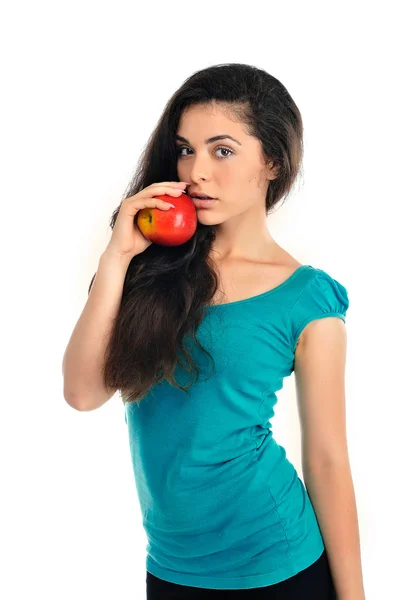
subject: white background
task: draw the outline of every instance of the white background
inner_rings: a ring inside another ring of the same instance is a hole
[[[348,311],[347,414],[351,463],[357,498],[367,600],[399,599],[397,582],[398,498],[397,486],[398,340],[398,105],[394,2],[242,2],[146,2],[141,5],[119,1],[17,2],[3,3],[0,14],[1,112],[1,396],[0,596],[6,600],[38,598],[42,600],[145,599],[145,539],[132,471],[123,406],[119,394],[95,412],[76,412],[63,399],[62,357],[70,336],[86,301],[88,286],[111,234],[108,223],[134,171],[137,160],[169,97],[193,71],[221,62],[246,62],[264,69],[282,81],[301,110],[305,128],[304,178],[295,195],[269,219],[270,230],[277,241],[300,261],[325,270],[347,287],[351,304]],[[274,434],[300,472],[300,437],[293,375],[281,390],[274,420]]]

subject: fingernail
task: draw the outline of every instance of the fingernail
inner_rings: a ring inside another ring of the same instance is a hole
[[[171,203],[166,203],[171,207],[175,207],[176,206]]]

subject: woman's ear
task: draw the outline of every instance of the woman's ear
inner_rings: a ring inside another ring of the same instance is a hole
[[[270,161],[268,165],[268,179],[272,180],[276,178],[277,178],[278,175],[280,170],[280,166],[277,162],[271,161]]]

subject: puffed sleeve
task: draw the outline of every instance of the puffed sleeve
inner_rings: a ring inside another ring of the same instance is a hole
[[[328,273],[320,269],[315,269],[316,272],[291,309],[289,321],[291,329],[292,348],[294,353],[296,348],[300,335],[303,330],[311,321],[322,318],[336,316],[346,322],[346,313],[349,306],[349,302],[347,289],[339,282],[331,277]]]

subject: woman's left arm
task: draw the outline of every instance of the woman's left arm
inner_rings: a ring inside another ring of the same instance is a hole
[[[338,600],[365,600],[363,583],[357,509],[347,447],[345,401],[345,375],[347,340],[345,323],[337,317],[326,317],[310,322],[303,331],[295,352],[295,376],[298,406],[302,436],[302,466],[305,485],[314,508],[325,545]]]

